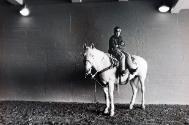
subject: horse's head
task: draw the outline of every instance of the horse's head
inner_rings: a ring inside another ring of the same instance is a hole
[[[85,68],[85,77],[89,75],[91,75],[91,71],[94,66],[95,59],[94,48],[94,44],[91,44],[91,46],[87,46],[85,43],[83,47],[84,49],[83,58],[84,56],[83,60]]]

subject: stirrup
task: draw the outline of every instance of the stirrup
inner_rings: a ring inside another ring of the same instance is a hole
[[[125,74],[127,73],[126,70],[123,70],[119,73],[121,73],[121,76],[127,75]]]

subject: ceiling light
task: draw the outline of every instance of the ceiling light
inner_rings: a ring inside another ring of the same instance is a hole
[[[171,8],[165,5],[163,5],[161,6],[157,9],[161,12],[165,13],[169,11],[170,9]]]
[[[30,10],[25,6],[23,6],[25,7],[20,10],[20,14],[23,16],[29,16],[30,12]]]

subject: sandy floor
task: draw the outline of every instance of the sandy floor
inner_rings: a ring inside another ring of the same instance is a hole
[[[103,109],[105,108],[105,104],[88,104],[66,103],[58,103],[36,102],[20,102],[4,101],[0,103],[0,125],[5,125],[3,124],[10,125],[20,124],[29,125],[68,125],[98,125],[120,125],[124,124],[131,125],[129,124],[136,125],[142,124],[145,125],[157,125],[161,124],[166,125],[182,125],[189,124],[189,105],[147,105],[145,110],[140,109],[138,104],[135,106],[133,110],[129,110],[127,105],[117,104],[115,108],[116,108],[114,117],[110,117],[107,115],[103,114]]]

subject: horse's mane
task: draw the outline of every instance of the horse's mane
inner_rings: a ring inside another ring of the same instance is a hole
[[[106,57],[109,58],[109,54],[102,51],[98,49],[94,48],[93,51],[94,49],[95,55],[96,55],[100,58],[98,59]]]

